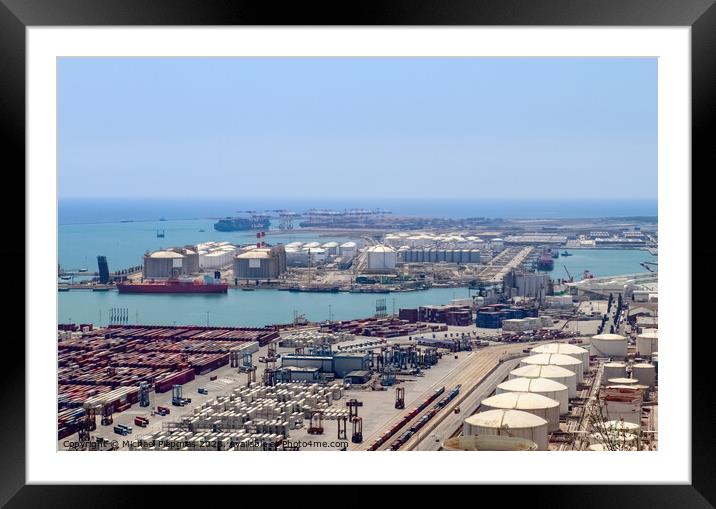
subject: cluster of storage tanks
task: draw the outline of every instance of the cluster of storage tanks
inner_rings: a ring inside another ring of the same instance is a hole
[[[481,238],[477,236],[456,232],[437,234],[422,232],[409,233],[403,232],[402,233],[388,234],[384,236],[384,244],[397,248],[405,246],[411,248],[425,248],[430,247],[446,249],[490,249],[494,251],[501,251],[504,247],[504,240],[497,238],[493,238],[487,242]]]
[[[412,248],[407,246],[403,246],[398,249],[398,260],[405,263],[447,262],[448,263],[485,263],[492,258],[492,253],[478,249],[455,249],[433,248]]]
[[[199,269],[211,270],[223,268],[231,264],[235,255],[237,254],[238,248],[229,242],[225,241],[219,242],[209,242],[198,244],[196,247],[199,258]]]
[[[287,260],[288,265],[307,265],[309,262],[314,263],[320,263],[339,256],[347,261],[351,260],[357,255],[358,246],[356,242],[351,241],[340,244],[334,241],[322,243],[316,242],[309,242],[305,243],[296,241],[285,245]]]
[[[482,449],[474,442],[476,437],[498,436],[519,439],[520,448],[525,450],[524,441],[535,443],[534,450],[548,450],[550,432],[559,430],[559,416],[569,412],[569,400],[577,396],[577,387],[589,369],[590,355],[611,358],[603,367],[600,397],[606,411],[606,422],[594,424],[588,437],[590,450],[605,450],[605,442],[611,442],[611,447],[633,449],[641,431],[641,405],[645,393],[655,388],[657,382],[658,336],[657,331],[648,331],[636,337],[637,362],[628,363],[627,354],[627,338],[617,334],[602,334],[591,337],[591,351],[573,344],[563,343],[550,343],[531,348],[530,355],[520,360],[520,366],[510,372],[508,380],[498,385],[494,396],[482,400],[480,412],[465,419],[463,427],[463,442],[455,440],[445,446],[453,450],[493,450],[483,444]],[[501,446],[503,451],[511,447],[505,441]],[[649,358],[653,362],[643,362]]]
[[[498,385],[494,396],[482,400],[480,412],[464,420],[463,436],[478,436],[493,435],[524,439],[535,443],[535,450],[548,450],[550,432],[559,431],[559,416],[569,411],[569,398],[575,397],[577,384],[582,381],[584,374],[589,368],[589,351],[576,345],[555,343],[537,346],[531,350],[531,355],[521,360],[521,366],[510,372],[508,380]]]

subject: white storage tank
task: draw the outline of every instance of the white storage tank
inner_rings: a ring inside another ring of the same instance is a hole
[[[582,363],[583,372],[587,372],[589,368],[589,351],[576,345],[565,343],[548,343],[536,347],[531,350],[531,353],[536,354],[563,354],[580,359]]]
[[[537,444],[530,440],[524,438],[516,437],[488,435],[482,435],[480,436],[463,436],[450,438],[443,443],[443,449],[450,451],[532,451],[537,450]]]
[[[627,339],[623,336],[616,334],[601,334],[591,337],[591,355],[606,357],[619,358],[624,359],[627,355]]]
[[[540,394],[523,392],[504,392],[485,399],[481,401],[481,409],[486,411],[499,409],[508,410],[521,410],[530,413],[547,420],[548,424],[548,431],[559,431],[559,425],[560,405],[558,401]]]
[[[506,410],[498,409],[478,413],[465,419],[463,427],[463,435],[468,436],[494,435],[526,438],[537,444],[537,450],[548,450],[548,421],[533,414],[519,410]]]
[[[555,365],[528,365],[517,368],[509,373],[509,379],[524,377],[525,378],[546,378],[554,380],[568,387],[568,395],[570,399],[576,396],[576,374],[571,370]]]
[[[637,363],[632,366],[632,377],[638,380],[640,384],[647,386],[651,389],[655,388],[656,382],[656,376],[655,365],[648,363]]]
[[[534,354],[522,359],[521,360],[521,365],[556,365],[568,369],[576,374],[578,384],[583,380],[583,369],[581,360],[571,356],[562,354]]]
[[[506,392],[526,392],[540,394],[559,402],[559,408],[560,414],[564,414],[568,413],[568,401],[569,395],[567,386],[554,380],[546,378],[526,378],[525,377],[508,380],[498,385],[495,393],[500,394]]]
[[[648,331],[650,332],[645,332],[637,336],[636,341],[637,354],[640,356],[650,357],[658,352],[658,332]]]
[[[626,364],[622,362],[610,362],[604,364],[603,368],[602,381],[602,385],[606,385],[608,380],[616,378],[626,378]]]
[[[368,257],[368,270],[379,271],[389,271],[395,269],[397,260],[397,252],[392,248],[387,246],[379,245],[370,247],[367,249]]]

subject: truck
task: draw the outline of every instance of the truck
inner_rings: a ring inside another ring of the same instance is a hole
[[[125,430],[127,434],[131,434],[132,432],[132,427],[130,426],[125,425],[121,424],[118,424],[117,427],[122,428]]]
[[[124,436],[125,436],[129,433],[128,432],[124,427],[118,425],[113,428],[114,429],[114,433]]]
[[[198,388],[198,392],[199,394],[208,395],[208,390],[204,388]]]
[[[137,426],[142,427],[147,427],[149,422],[147,418],[139,416],[136,416],[134,420],[134,424]]]
[[[166,407],[161,406],[157,406],[157,413],[162,416],[164,416],[170,414],[170,409]]]

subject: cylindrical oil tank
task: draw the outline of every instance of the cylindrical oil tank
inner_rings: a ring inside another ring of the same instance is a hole
[[[607,380],[607,386],[618,386],[616,385],[625,386],[634,385],[639,384],[639,380],[635,378],[611,378]]]
[[[499,409],[508,410],[519,410],[531,413],[548,421],[548,431],[559,431],[559,402],[551,398],[536,393],[516,392],[504,392],[482,400],[481,404],[481,408],[486,411]]]
[[[653,389],[656,383],[656,373],[655,368],[653,364],[645,363],[637,363],[632,366],[632,377],[638,380],[640,384],[645,385],[652,389]]]
[[[509,373],[509,378],[511,379],[523,377],[528,378],[546,378],[554,380],[568,387],[568,395],[570,399],[576,396],[576,374],[571,370],[555,365],[528,365],[517,368]]]
[[[577,358],[581,360],[584,374],[589,370],[589,351],[576,345],[565,343],[549,343],[547,344],[539,345],[531,350],[531,353],[536,354],[562,354]]]
[[[605,421],[597,425],[592,427],[594,431],[610,431],[627,432],[637,434],[640,432],[641,428],[640,424],[632,423],[627,421],[617,420],[613,420],[609,421]]]
[[[627,355],[627,339],[623,336],[616,334],[610,334],[609,333],[596,335],[591,338],[591,355],[614,358],[624,359]]]
[[[487,435],[479,436],[463,436],[450,438],[443,443],[443,449],[450,451],[532,451],[537,450],[537,444],[531,440],[518,437]]]
[[[537,450],[548,450],[548,421],[536,415],[520,410],[508,410],[498,409],[478,413],[465,419],[463,427],[463,436],[475,436],[490,435],[518,437],[527,439],[537,443]]]
[[[610,362],[604,364],[602,379],[602,385],[606,385],[608,380],[614,378],[626,378],[626,364],[622,362]]]
[[[499,394],[506,392],[526,392],[539,394],[555,400],[559,402],[559,410],[560,414],[567,414],[569,409],[568,404],[569,395],[567,386],[554,380],[546,378],[526,378],[522,377],[505,381],[497,386],[496,393]]]
[[[637,354],[640,356],[651,357],[658,351],[658,332],[650,331],[649,332],[645,332],[637,336],[636,341]]]
[[[522,359],[521,360],[521,365],[556,365],[568,369],[576,374],[578,385],[583,379],[583,373],[582,362],[581,360],[571,356],[562,354],[534,354]]]

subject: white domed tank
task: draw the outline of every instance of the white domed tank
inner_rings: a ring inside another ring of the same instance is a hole
[[[609,333],[596,335],[591,338],[591,355],[624,359],[627,355],[627,339],[623,336],[616,334],[607,334]]]
[[[536,393],[516,392],[504,392],[482,400],[481,404],[481,408],[486,411],[499,409],[508,410],[519,410],[531,413],[548,421],[548,431],[559,431],[559,402],[551,398]]]
[[[645,332],[637,336],[636,341],[637,354],[640,356],[650,357],[658,352],[658,332],[654,331],[648,331],[650,332]]]
[[[604,445],[607,450],[623,450],[635,446],[637,438],[637,435],[624,431],[603,431],[591,433],[588,438],[591,445]],[[606,443],[611,444],[611,448],[606,446]]]
[[[498,385],[496,389],[497,394],[508,392],[520,392],[540,394],[559,402],[559,410],[560,414],[564,414],[568,413],[568,401],[569,395],[567,386],[554,380],[546,378],[526,378],[525,377],[508,380]]]
[[[389,271],[395,269],[397,260],[397,252],[392,248],[387,246],[380,245],[376,246],[373,246],[367,249],[368,259],[368,270],[379,271]]]
[[[593,430],[596,431],[600,430],[607,431],[616,431],[623,432],[623,431],[636,434],[640,432],[641,428],[640,424],[619,420],[612,420],[610,421],[606,421],[597,425],[598,426],[593,426]]]
[[[509,379],[525,377],[523,378],[547,378],[558,382],[568,387],[568,397],[572,398],[576,396],[576,374],[571,370],[555,365],[528,365],[517,368],[509,373]]]
[[[533,414],[519,410],[506,410],[498,409],[478,413],[465,419],[463,427],[463,435],[468,436],[496,435],[523,438],[533,441],[537,444],[537,450],[548,450],[548,421]]]
[[[602,385],[606,385],[608,380],[614,378],[626,378],[626,364],[622,362],[610,362],[604,364],[603,370],[602,381]]]
[[[521,365],[556,365],[567,369],[576,373],[577,385],[583,380],[583,373],[582,362],[581,360],[571,356],[562,354],[534,354],[520,360]]]
[[[531,440],[525,438],[504,436],[488,435],[483,435],[479,436],[467,436],[453,437],[447,440],[443,444],[443,449],[450,451],[532,451],[537,450],[537,444]]]
[[[634,378],[611,378],[607,380],[607,386],[629,386],[639,384],[639,380]]]
[[[582,363],[584,374],[589,370],[589,351],[576,345],[565,343],[549,343],[547,344],[539,345],[531,350],[531,354],[564,354],[579,359]]]
[[[632,366],[632,377],[640,381],[640,383],[653,389],[656,384],[656,376],[655,365],[648,363],[637,363]]]

